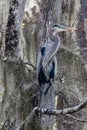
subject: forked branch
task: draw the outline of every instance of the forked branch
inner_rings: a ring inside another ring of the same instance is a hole
[[[43,113],[41,114],[54,115],[59,116],[60,115],[71,114],[80,110],[86,107],[87,103],[87,98],[86,100],[78,105],[73,107],[67,108],[60,110],[62,109],[58,110],[53,109],[55,110],[43,109],[44,110],[37,109],[37,111]]]
[[[29,114],[24,121],[22,121],[20,125],[16,130],[20,130],[21,126],[22,127],[25,123],[26,125],[30,123],[33,116],[34,116],[35,112],[38,113],[36,112],[43,114],[50,115],[54,115],[58,116],[62,115],[71,114],[80,110],[86,107],[87,103],[87,99],[81,103],[80,104],[73,107],[62,109],[64,110],[59,109],[61,110],[52,109],[54,110],[46,109],[41,109],[37,107],[33,108],[33,109]]]

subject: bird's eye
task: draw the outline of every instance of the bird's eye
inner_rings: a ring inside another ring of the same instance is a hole
[[[58,25],[54,25],[51,27],[55,28],[56,27],[60,27]]]
[[[54,25],[51,27],[56,28],[61,28],[61,26],[59,25]]]

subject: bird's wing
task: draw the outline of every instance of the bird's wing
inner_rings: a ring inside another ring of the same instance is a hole
[[[51,43],[52,44],[47,44],[43,45],[42,48],[44,46],[45,48],[45,54],[44,54],[42,66],[45,68],[50,61],[55,55],[57,51],[57,46]]]
[[[40,69],[42,65],[44,72],[46,69],[46,64],[48,63],[49,59],[52,59],[49,57],[53,57],[52,56],[51,50],[52,46],[51,44],[46,44],[42,45],[41,49],[44,47],[45,47],[45,51],[43,56],[42,57],[41,50],[39,51],[37,58],[37,62],[36,66],[37,70],[36,68],[37,72],[37,77],[38,75],[38,74],[40,70]]]
[[[39,52],[37,58],[36,71],[37,69],[36,73],[37,71],[37,77],[40,70],[41,62],[42,57],[41,52]]]
[[[47,69],[47,66],[51,60],[55,55],[57,51],[57,46],[53,44],[55,43],[53,43],[48,44],[50,43],[42,45],[41,50],[44,46],[45,50],[43,57],[40,50],[39,54],[38,52],[37,63],[37,77],[41,67],[43,68],[44,72],[45,73],[46,73],[46,78],[47,76],[47,72],[45,71],[47,71],[46,67]]]

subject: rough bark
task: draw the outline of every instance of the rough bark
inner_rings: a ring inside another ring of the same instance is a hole
[[[33,109],[28,115],[25,120],[21,122],[21,123],[16,130],[20,130],[23,125],[26,124],[30,123],[35,113],[39,113],[44,114],[50,116],[57,115],[55,116],[65,115],[69,117],[71,117],[77,121],[83,122],[87,123],[87,120],[77,118],[73,116],[69,115],[70,114],[74,113],[86,107],[87,103],[87,98],[84,102],[83,100],[83,103],[81,103],[78,105],[74,107],[68,108],[63,109],[65,108],[62,109],[64,110],[51,109],[53,110],[48,109],[44,108],[46,109],[41,109],[38,107],[34,107]]]
[[[21,36],[21,30],[22,24],[21,26],[23,16],[24,14],[24,10],[26,1],[20,0],[21,1],[15,0],[11,0],[10,2],[9,13],[8,20],[6,28],[5,44],[5,56],[8,58],[10,58],[10,60],[16,60],[20,58],[21,58],[23,52],[22,51]]]

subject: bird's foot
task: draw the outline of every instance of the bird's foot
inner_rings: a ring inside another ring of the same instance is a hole
[[[42,114],[44,110],[44,105],[42,104],[40,104],[39,110]]]
[[[38,111],[40,112],[38,114],[39,116],[41,118],[44,111],[44,109],[40,107],[39,107]]]

